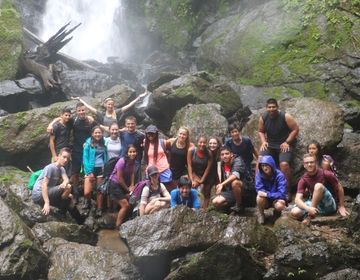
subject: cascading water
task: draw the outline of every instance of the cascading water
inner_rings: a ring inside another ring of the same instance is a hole
[[[54,1],[48,0],[46,6],[45,13],[43,17],[43,29],[40,36],[42,39],[46,40],[55,33],[58,29],[71,20],[73,26],[81,22],[81,26],[74,32],[72,41],[61,50],[63,52],[76,58],[81,60],[90,59],[94,59],[101,62],[106,62],[107,58],[111,56],[115,56],[122,60],[126,57],[126,48],[125,44],[121,39],[121,30],[115,23],[115,19],[121,18],[116,22],[121,22],[122,14],[122,9],[121,0],[108,0],[104,1],[82,0],[72,1],[74,0],[58,0]]]

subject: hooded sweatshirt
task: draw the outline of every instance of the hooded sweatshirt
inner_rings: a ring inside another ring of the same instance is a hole
[[[272,178],[269,179],[264,173],[260,167],[259,168],[256,173],[255,182],[256,192],[262,191],[267,193],[267,198],[274,200],[279,199],[286,199],[286,189],[287,181],[285,175],[278,169],[276,167],[274,160],[271,156],[266,155],[261,157],[259,164],[267,164],[271,167],[273,174]]]

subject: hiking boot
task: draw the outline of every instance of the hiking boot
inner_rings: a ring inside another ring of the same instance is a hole
[[[100,217],[102,216],[102,209],[97,209],[95,213],[95,217],[99,218]]]
[[[264,212],[262,212],[258,211],[257,216],[257,222],[261,225],[263,225],[265,222],[265,217]]]
[[[236,205],[230,208],[231,211],[237,213],[235,214],[240,214],[244,213],[244,207],[242,205],[238,206],[240,205]]]

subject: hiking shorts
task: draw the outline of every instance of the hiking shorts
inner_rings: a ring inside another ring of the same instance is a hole
[[[318,203],[317,209],[319,210],[319,214],[322,215],[331,215],[335,213],[337,208],[335,200],[332,195],[330,191],[325,187],[323,192],[323,197],[319,204]],[[307,206],[311,206],[311,200],[307,200],[304,202]],[[304,212],[304,216],[306,216],[307,212],[308,211],[303,210]]]
[[[56,186],[52,187],[48,187],[48,194],[50,205],[53,206],[60,208],[63,208],[64,201],[61,197],[64,190],[59,188],[59,186]],[[33,201],[37,204],[43,206],[45,202],[44,201],[42,195],[38,196],[40,197],[33,197]]]
[[[170,169],[167,169],[163,171],[160,174],[160,182],[163,183],[170,183],[172,180],[172,174]]]
[[[127,199],[127,195],[125,191],[121,186],[121,185],[114,181],[110,180],[109,191],[111,201],[112,200],[118,200]]]
[[[272,156],[278,166],[280,164],[278,163],[285,162],[290,163],[292,156],[291,147],[289,152],[281,152],[281,150],[279,149],[269,148],[268,146],[267,150],[263,151],[261,151],[261,156],[265,155],[269,155]]]
[[[231,207],[235,205],[236,204],[236,200],[234,195],[232,191],[230,190],[226,191],[224,191],[220,193],[220,196],[224,197],[226,201],[227,204],[226,207]]]

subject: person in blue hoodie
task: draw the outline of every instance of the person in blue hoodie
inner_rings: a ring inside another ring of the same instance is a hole
[[[274,212],[273,216],[275,221],[281,215],[281,211],[285,208],[286,204],[286,191],[287,181],[285,176],[276,166],[274,159],[270,155],[265,155],[260,158],[259,163],[259,168],[256,173],[255,184],[257,195],[256,201],[258,210],[258,223],[263,225],[265,220],[264,209],[271,207],[274,207]]]

